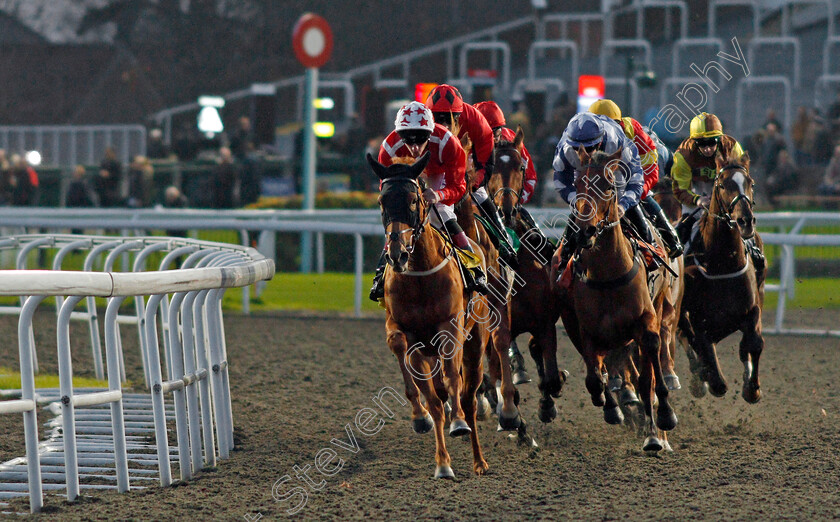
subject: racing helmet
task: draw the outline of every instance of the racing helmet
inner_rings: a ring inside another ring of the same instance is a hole
[[[567,140],[570,146],[575,147],[590,147],[599,144],[603,140],[605,133],[604,123],[599,116],[585,111],[574,116],[567,127]]]
[[[495,101],[483,101],[475,104],[474,106],[486,119],[491,129],[495,129],[499,127],[504,127],[506,123],[504,115],[501,109]]]

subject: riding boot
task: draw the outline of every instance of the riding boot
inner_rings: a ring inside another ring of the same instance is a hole
[[[656,243],[647,221],[639,205],[638,204],[626,210],[625,217],[630,222],[642,241],[644,241],[652,245]]]
[[[560,262],[558,270],[558,276],[562,275],[565,269],[573,255],[577,247],[577,234],[572,229],[572,225],[568,224],[565,228],[563,237],[561,241]]]
[[[483,295],[487,295],[489,292],[486,276],[480,266],[469,269],[463,265],[459,257],[456,255],[456,261],[462,274],[464,281],[465,287],[468,292],[476,291]],[[474,253],[474,251],[465,235],[463,230],[458,223],[456,219],[452,219],[443,224],[454,243],[456,248]]]
[[[372,287],[369,294],[370,300],[377,302],[384,297],[384,274],[386,266],[386,250],[383,249],[376,268]]]
[[[763,272],[766,267],[766,259],[764,255],[755,243],[755,238],[745,239],[744,242],[747,252],[751,257],[755,266],[756,272]]]
[[[683,245],[690,246],[691,233],[694,225],[698,219],[695,213],[689,213],[684,215],[676,227],[678,238]]]
[[[525,224],[539,236],[539,243],[544,250],[542,254],[546,259],[550,259],[556,248],[554,244],[548,238],[543,232],[528,210],[524,206],[520,206],[519,211],[521,217]],[[530,231],[525,235],[530,235]],[[521,237],[519,241],[523,241]]]
[[[675,229],[665,215],[663,210],[660,207],[659,211],[652,216],[654,223],[662,238],[668,251],[669,256],[672,260],[682,255],[683,251],[683,247]]]
[[[509,237],[506,228],[502,222],[497,208],[492,200],[488,199],[478,205],[485,217],[496,230],[496,234],[490,234],[491,241],[498,250],[500,258],[510,267],[515,268],[518,266],[516,253],[509,241]]]
[[[509,349],[509,353],[511,368],[511,372],[513,376],[513,381],[514,385],[517,385],[531,382],[531,379],[526,370],[525,367],[524,357],[519,350],[515,340],[512,340]]]

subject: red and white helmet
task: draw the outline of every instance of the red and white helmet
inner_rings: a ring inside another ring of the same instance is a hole
[[[413,101],[402,107],[398,112],[395,121],[395,129],[397,132],[409,130],[424,130],[430,133],[434,130],[434,120],[431,110],[422,103],[417,101]]]

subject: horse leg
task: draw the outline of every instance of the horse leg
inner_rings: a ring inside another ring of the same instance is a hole
[[[445,417],[443,403],[435,392],[431,379],[415,376],[414,381],[425,397],[434,423],[436,450],[435,458],[436,466],[434,478],[454,478],[454,473],[451,467],[451,458],[446,448],[444,432]],[[428,361],[433,360],[437,365],[437,359],[426,358],[416,351],[410,354],[412,367],[421,369],[424,374],[429,374],[430,365]]]
[[[683,348],[686,355],[689,361],[689,367],[691,374],[689,389],[692,395],[697,398],[704,397],[708,389],[708,384],[700,377],[702,365],[693,347],[694,337],[693,330],[687,316],[684,314],[679,317],[677,332],[678,341]]]
[[[676,318],[676,311],[670,300],[666,298],[662,304],[662,318],[660,324],[660,362],[663,372],[666,387],[670,390],[677,390],[681,388],[680,382],[678,377],[674,370],[673,345],[673,330],[672,328]]]
[[[658,436],[658,432],[653,420],[653,366],[649,354],[640,343],[641,351],[640,363],[641,369],[638,381],[637,391],[641,396],[645,420],[643,428],[640,429],[642,435],[647,435],[643,443],[643,451],[650,452],[660,452],[664,446]]]
[[[561,396],[563,387],[568,377],[568,371],[559,369],[557,362],[557,346],[556,327],[554,323],[546,323],[533,339],[540,349],[543,371],[542,391],[556,398]]]
[[[419,399],[419,392],[414,380],[414,375],[421,375],[420,371],[414,368],[409,370],[406,358],[408,343],[405,335],[402,331],[389,329],[387,340],[388,345],[398,362],[403,376],[405,388],[405,394],[411,404],[412,410],[412,427],[415,432],[419,434],[428,433],[433,427],[433,421],[431,415],[421,403]]]
[[[517,404],[515,399],[516,389],[513,383],[508,348],[511,342],[511,335],[506,303],[497,301],[493,294],[488,299],[488,303],[491,308],[491,315],[497,314],[500,320],[498,326],[491,331],[492,343],[499,360],[501,373],[501,387],[500,387],[502,406],[499,412],[499,425],[506,431],[512,431],[518,429],[521,419]]]
[[[646,358],[652,372],[654,390],[659,403],[657,410],[656,426],[665,431],[669,431],[675,428],[677,423],[677,418],[668,400],[669,391],[665,384],[660,361],[660,347],[661,349],[659,330],[656,326],[653,314],[649,313],[644,315],[645,330],[641,334],[638,343],[642,351],[643,365]],[[644,392],[649,394],[650,383],[647,383]]]
[[[477,324],[474,328],[472,338],[464,344],[462,362],[462,371],[464,383],[460,400],[469,429],[473,455],[473,470],[478,475],[482,475],[487,472],[489,466],[483,456],[479,441],[478,431],[476,425],[476,409],[477,405],[476,394],[483,377],[482,360],[483,344],[478,330],[483,326]]]
[[[450,343],[444,347],[438,347],[442,362],[443,374],[443,383],[448,397],[452,398],[451,409],[450,436],[459,436],[468,434],[470,430],[466,422],[459,398],[463,383],[460,371],[463,354],[464,339],[465,335],[462,329],[463,325],[454,324],[450,322],[445,322],[438,325],[438,334],[447,334]],[[441,354],[441,348],[445,348],[446,352]]]
[[[541,394],[541,398],[539,404],[538,416],[542,423],[546,423],[551,422],[556,417],[557,413],[553,399],[546,389],[545,383],[544,352],[540,345],[533,335],[529,340],[528,346],[530,354],[535,363],[538,374],[538,388]]]
[[[719,361],[716,352],[715,344],[708,339],[703,332],[696,336],[692,346],[699,356],[700,365],[700,378],[704,381],[708,383],[710,393],[716,397],[721,397],[725,395],[728,389],[728,386],[720,368]]]
[[[744,382],[742,392],[743,398],[749,403],[755,403],[759,401],[761,397],[759,377],[759,359],[764,347],[764,342],[761,332],[760,307],[755,307],[750,315],[750,323],[748,328],[744,329],[739,352],[740,358],[744,366]]]
[[[595,407],[602,407],[606,403],[604,378],[602,372],[602,361],[600,357],[596,355],[592,341],[588,338],[583,337],[583,344],[581,352],[583,356],[587,372],[585,380],[586,387],[590,394],[592,403]]]

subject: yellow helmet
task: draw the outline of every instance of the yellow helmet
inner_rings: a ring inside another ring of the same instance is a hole
[[[719,119],[716,115],[704,112],[703,112],[693,118],[690,124],[690,138],[694,139],[719,137],[723,135],[723,130],[722,125]]]
[[[602,99],[593,103],[589,108],[589,112],[596,114],[605,116],[614,120],[620,120],[622,117],[621,111],[615,102],[609,99]]]

